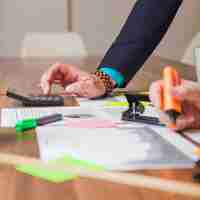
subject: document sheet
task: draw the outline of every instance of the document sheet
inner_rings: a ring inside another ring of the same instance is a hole
[[[95,164],[101,165],[109,169],[125,170],[142,169],[178,168],[187,168],[193,166],[194,162],[188,153],[193,151],[193,146],[185,140],[176,136],[176,134],[171,134],[170,139],[164,137],[152,128],[146,126],[130,127],[131,126],[116,128],[70,128],[57,126],[59,127],[41,127],[37,128],[37,137],[39,145],[40,155],[42,160],[47,161],[59,159],[65,155],[69,155],[77,159],[93,162]],[[186,149],[189,148],[188,152],[183,152],[181,146],[185,146],[188,145]]]

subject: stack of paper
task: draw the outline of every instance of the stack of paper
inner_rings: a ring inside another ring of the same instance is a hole
[[[98,165],[101,165],[109,169],[126,170],[141,169],[175,168],[183,168],[192,167],[194,163],[190,157],[183,152],[174,144],[167,140],[155,131],[152,129],[145,127],[112,128],[98,128],[94,129],[86,128],[82,129],[78,128],[56,127],[41,127],[37,129],[37,135],[41,158],[45,161],[55,160],[66,155],[70,155],[77,159],[89,161]],[[187,141],[182,141],[182,138],[177,138],[175,134],[171,134],[172,139],[178,144],[186,145]],[[187,148],[191,147],[189,143]]]

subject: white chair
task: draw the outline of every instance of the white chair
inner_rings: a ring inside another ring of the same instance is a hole
[[[195,52],[195,47],[200,47],[200,33],[198,33],[192,40],[188,47],[187,48],[181,60],[184,63],[188,64],[195,65],[195,57],[194,50]]]
[[[21,57],[63,57],[67,56],[72,57],[80,57],[87,56],[87,52],[84,44],[82,39],[79,34],[71,32],[67,32],[69,33],[31,33],[26,35],[22,43],[21,48]]]

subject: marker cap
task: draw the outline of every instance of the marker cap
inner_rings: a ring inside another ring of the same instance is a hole
[[[26,130],[33,129],[37,127],[37,120],[35,119],[28,119],[24,120],[17,122],[15,128],[17,133],[18,132],[22,132]]]

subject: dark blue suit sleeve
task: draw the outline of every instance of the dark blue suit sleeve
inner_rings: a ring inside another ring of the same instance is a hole
[[[100,64],[99,68],[104,66],[109,67],[115,69],[123,75],[126,83],[132,78],[152,53],[163,37],[165,33],[166,33],[182,2],[182,0],[138,0],[135,5],[128,18],[119,35],[113,43]]]

